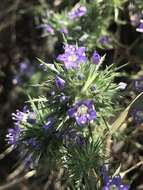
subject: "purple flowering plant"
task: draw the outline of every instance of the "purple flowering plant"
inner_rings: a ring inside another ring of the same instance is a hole
[[[14,128],[8,131],[7,139],[9,144],[14,145],[14,148],[23,149],[23,155],[21,155],[26,167],[30,169],[33,167],[39,169],[43,166],[51,169],[52,170],[62,167],[65,171],[65,175],[69,176],[70,182],[66,185],[70,188],[72,184],[77,190],[79,185],[83,189],[94,189],[101,190],[102,187],[107,186],[100,177],[101,176],[100,167],[103,165],[107,158],[105,149],[106,143],[106,134],[110,132],[108,121],[114,114],[116,110],[114,104],[118,91],[118,85],[114,83],[114,79],[117,74],[117,72],[113,65],[109,66],[102,70],[102,64],[106,56],[100,56],[97,51],[93,51],[91,55],[86,47],[73,44],[64,44],[64,52],[58,56],[53,64],[45,63],[39,59],[40,63],[44,64],[45,72],[47,72],[47,80],[38,85],[41,90],[41,94],[37,97],[33,98],[29,95],[28,107],[22,111],[17,111],[17,113],[13,115],[16,122]]]
[[[47,18],[43,17],[43,23],[47,23],[46,24],[39,24],[38,28],[43,25],[43,28],[47,28],[47,26],[50,26],[51,28],[50,34],[53,35],[57,36],[63,39],[63,42],[66,35],[66,38],[73,41],[78,40],[88,45],[91,49],[95,49],[97,47],[104,49],[106,48],[111,49],[113,45],[112,44],[112,40],[113,36],[111,32],[109,32],[108,28],[110,24],[109,24],[114,18],[115,17],[111,16],[114,11],[115,7],[117,7],[120,5],[116,5],[116,2],[113,2],[113,4],[111,4],[110,0],[107,0],[105,4],[101,1],[93,0],[89,3],[83,0],[81,0],[73,6],[71,1],[70,3],[69,1],[69,7],[67,7],[59,12],[57,11],[55,12],[48,9],[47,12],[49,12]],[[100,10],[104,9],[107,11],[103,12]],[[121,4],[125,1],[123,0]]]
[[[119,175],[109,176],[108,172],[107,171],[105,165],[102,169],[102,172],[101,170],[104,186],[103,185],[102,190],[110,190],[114,189],[121,190],[129,190],[129,185],[123,184],[122,181],[121,176]]]
[[[141,19],[139,24],[137,28],[136,29],[137,32],[143,33],[143,20]]]

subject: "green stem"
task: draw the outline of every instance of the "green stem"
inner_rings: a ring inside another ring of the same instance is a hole
[[[93,142],[93,137],[92,130],[90,124],[88,126],[89,135],[91,138]]]

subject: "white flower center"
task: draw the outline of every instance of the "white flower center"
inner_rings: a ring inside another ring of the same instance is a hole
[[[88,110],[88,107],[84,105],[81,105],[77,110],[78,115],[82,115],[87,114]]]
[[[71,55],[68,57],[68,61],[76,62],[75,61],[77,60],[77,56],[75,55]]]

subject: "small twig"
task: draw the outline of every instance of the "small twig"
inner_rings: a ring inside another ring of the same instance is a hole
[[[19,178],[15,179],[12,181],[11,182],[7,182],[7,184],[6,185],[2,185],[0,186],[0,190],[4,190],[10,188],[15,185],[26,179],[28,179],[32,177],[36,174],[36,170],[33,170],[29,172],[25,175]]]
[[[93,137],[92,130],[90,125],[88,125],[88,128],[89,134],[93,142]]]
[[[47,190],[50,186],[51,185],[54,178],[53,173],[53,171],[48,178],[48,180],[45,184],[43,190]]]
[[[140,42],[141,38],[142,37],[137,38],[130,46],[129,48],[128,46],[128,51],[130,51]]]
[[[141,161],[127,170],[123,172],[120,173],[120,175],[122,178],[127,174],[141,165],[143,165],[143,160]]]
[[[61,179],[64,173],[64,169],[62,168],[60,168],[60,170],[58,174],[57,179],[55,181],[55,186],[54,184],[55,188],[55,189],[59,190],[61,187]]]
[[[7,148],[4,152],[0,154],[0,160],[1,160],[11,152],[13,151],[13,147],[11,146]]]
[[[23,170],[24,169],[23,164],[21,165],[17,168],[11,173],[8,175],[7,180],[8,181],[13,179],[20,174]]]

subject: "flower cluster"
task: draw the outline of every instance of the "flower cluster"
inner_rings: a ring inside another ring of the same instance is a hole
[[[92,56],[92,61],[94,64],[98,64],[99,63],[101,58],[99,54],[95,51],[94,52]]]
[[[54,35],[59,34],[60,31],[63,34],[62,37],[64,36],[68,39],[73,41],[77,41],[78,40],[90,46],[92,50],[98,47],[107,48],[105,47],[112,48],[112,40],[108,40],[112,37],[109,32],[108,28],[109,18],[114,10],[113,5],[113,7],[108,5],[111,3],[107,1],[107,3],[103,3],[102,1],[97,1],[93,0],[90,4],[86,1],[79,2],[75,4],[75,5],[72,9],[68,10],[68,9],[58,12],[59,11],[53,12],[48,9],[47,12],[48,12],[47,17],[43,16],[43,21],[41,22],[45,24],[39,24],[38,28],[43,27],[43,29],[48,31],[49,34]],[[101,11],[102,9],[104,10],[108,9],[111,11],[105,11],[106,12],[104,15],[104,11]],[[97,25],[98,22],[98,27]]]
[[[100,37],[99,40],[99,41],[101,45],[105,45],[109,44],[110,40],[108,36],[104,35]]]
[[[23,110],[21,111],[17,110],[15,114],[14,112],[12,115],[12,119],[15,121],[14,125],[15,124],[14,128],[10,128],[8,131],[7,137],[8,141],[8,144],[12,145],[15,148],[19,145],[20,141],[21,136],[22,138],[22,133],[24,132],[24,128],[21,127],[23,126],[27,123],[29,123],[29,125],[33,125],[36,124],[36,114],[34,112],[30,112],[27,106],[24,106]],[[35,148],[39,146],[39,144],[37,140],[35,139],[37,138],[29,138],[22,142],[26,145],[28,145],[32,147],[33,148]]]
[[[79,47],[73,44],[65,44],[63,53],[57,56],[56,60],[59,61],[52,64],[42,63],[44,70],[47,74],[48,79],[41,84],[42,90],[41,96],[33,99],[29,96],[29,103],[28,108],[24,107],[23,111],[19,111],[15,114],[13,114],[13,118],[15,121],[15,128],[9,129],[7,137],[8,143],[22,150],[21,156],[24,161],[24,165],[27,169],[33,167],[37,167],[44,164],[43,161],[48,159],[50,164],[54,162],[54,167],[60,162],[68,174],[74,178],[81,182],[80,186],[85,186],[81,181],[86,181],[86,172],[89,173],[96,168],[100,166],[104,161],[103,155],[104,155],[104,143],[104,132],[107,128],[103,121],[103,117],[108,120],[114,111],[113,106],[113,99],[119,86],[114,83],[115,72],[112,67],[100,70],[103,59],[95,49],[90,57],[86,47]],[[123,187],[121,183],[116,184],[114,179],[110,179],[104,186],[106,189],[120,184],[120,190]],[[79,168],[83,174],[82,175],[82,179],[79,172]],[[76,159],[78,162],[74,163]]]
[[[19,140],[20,133],[21,129],[20,130],[19,126],[16,126],[13,128],[8,129],[8,133],[7,136],[8,140],[8,144],[13,145],[15,147],[17,143]]]
[[[119,112],[119,104],[123,105],[121,101],[120,93],[126,89],[127,83],[120,82],[121,76],[124,82],[130,76],[123,71],[124,78],[118,73],[119,69],[123,67],[125,61],[137,61],[138,65],[137,69],[142,68],[140,59],[136,59],[141,53],[142,44],[139,44],[143,35],[136,32],[143,33],[142,6],[142,0],[137,0],[132,3],[127,0],[120,0],[116,1],[112,0],[97,0],[65,1],[55,1],[47,6],[40,3],[30,10],[34,16],[34,26],[37,25],[34,40],[38,39],[42,39],[44,49],[46,49],[44,44],[49,44],[48,46],[49,54],[41,57],[50,58],[50,64],[47,59],[45,63],[37,58],[45,74],[41,76],[40,71],[37,76],[31,79],[36,83],[27,91],[33,95],[28,95],[29,99],[27,103],[29,109],[25,108],[21,111],[17,110],[12,116],[14,123],[14,127],[9,129],[6,137],[9,145],[20,150],[20,156],[26,169],[43,169],[43,166],[51,171],[61,167],[64,168],[63,181],[68,178],[65,184],[67,189],[125,190],[129,190],[129,186],[124,184],[121,179],[120,174],[111,176],[105,171],[101,174],[100,167],[108,164],[113,161],[112,155],[113,151],[108,151],[114,143],[110,143],[112,139],[116,143],[120,138],[120,134],[127,126],[123,124],[130,110],[132,118],[127,119],[127,124],[134,120],[139,127],[135,132],[139,131],[143,123],[143,109],[141,104],[134,108],[132,102],[119,118],[114,122],[116,110]],[[19,63],[19,73],[13,79],[13,84],[19,84],[24,76],[30,78],[34,71],[31,63],[28,58]],[[142,72],[139,71],[139,78],[133,81],[135,92],[129,94],[125,103],[136,94],[143,92],[143,79]],[[134,32],[131,39],[124,36],[128,28]],[[37,52],[37,43],[35,43],[33,51]],[[119,160],[113,164],[116,168]],[[110,62],[110,59],[114,61],[113,66]],[[32,93],[33,87],[36,93]],[[128,71],[133,70],[130,66]],[[24,47],[24,54],[27,54]],[[120,68],[115,68],[117,64]],[[128,130],[128,135],[131,131],[132,130]],[[130,90],[130,84],[127,89]],[[123,142],[124,136],[121,137]],[[139,98],[137,97],[133,103]],[[61,44],[63,46],[60,50]],[[114,148],[116,152],[116,145]],[[132,44],[133,39],[135,40]]]
[[[127,185],[123,185],[121,179],[121,177],[119,176],[114,176],[113,178],[106,176],[106,178],[104,178],[104,180],[105,186],[101,189],[104,190],[109,190],[113,189],[124,190],[129,190],[129,186]]]
[[[79,47],[79,48],[75,45],[65,45],[64,51],[65,50],[64,54],[59,55],[57,58],[57,60],[64,62],[65,67],[66,69],[70,69],[79,67],[80,64],[86,61],[87,57],[86,59],[86,53],[85,55],[86,48],[84,47]]]
[[[82,125],[80,126],[87,124],[91,121],[95,120],[96,118],[96,111],[95,111],[93,102],[90,100],[83,100],[79,102],[78,102],[75,106],[69,109],[68,112],[69,117],[74,118],[75,118],[76,121],[78,125]]]
[[[25,117],[25,113],[29,112],[28,111],[27,105],[26,107],[25,105],[22,111],[17,110],[15,115],[15,113],[12,113],[12,119],[15,121],[15,125],[19,127],[21,122],[25,120],[26,118]]]
[[[127,185],[122,184],[122,181],[120,175],[115,175],[117,176],[111,177],[109,176],[105,167],[103,167],[102,170],[103,179],[104,185],[102,188],[102,190],[110,190],[114,189],[121,190],[129,190],[129,186]]]
[[[28,111],[27,107],[26,105],[23,109],[23,111],[21,111],[17,110],[15,114],[14,112],[12,115],[12,117],[15,122],[15,124],[14,122],[15,126],[14,128],[10,128],[8,131],[7,137],[8,139],[8,144],[13,145],[15,147],[19,139],[21,130],[22,130],[20,127],[20,126],[22,123],[22,122],[26,121],[26,116],[27,118],[26,114]]]
[[[56,76],[55,82],[58,89],[63,89],[65,85],[65,81],[61,78],[62,77]]]

